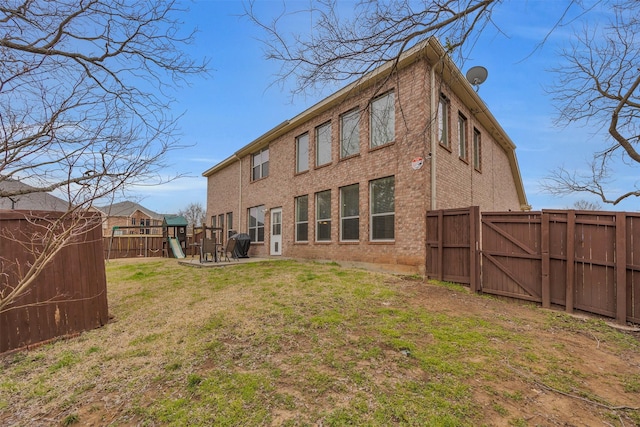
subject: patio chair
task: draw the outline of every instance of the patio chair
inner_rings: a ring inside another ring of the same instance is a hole
[[[236,239],[229,239],[224,247],[221,246],[219,249],[219,261],[220,259],[221,261],[223,257],[227,262],[230,262],[229,254],[231,258],[237,260],[237,257],[236,257],[234,252],[236,244]]]
[[[203,262],[209,261],[209,256],[215,259],[216,246],[214,240],[209,238],[203,238],[201,245],[201,252],[200,261]]]

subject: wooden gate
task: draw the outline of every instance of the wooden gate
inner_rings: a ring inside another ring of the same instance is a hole
[[[468,208],[433,211],[427,213],[426,236],[426,273],[429,278],[466,284],[474,291],[478,290],[480,281],[479,256],[479,208],[477,206]]]
[[[482,213],[482,249],[481,253],[482,277],[482,283],[481,288],[483,292],[537,302],[542,302],[541,247],[541,213],[509,212],[502,213]]]

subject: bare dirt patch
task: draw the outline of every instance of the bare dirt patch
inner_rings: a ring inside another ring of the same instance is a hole
[[[623,382],[615,379],[638,376],[640,369],[640,357],[636,347],[621,349],[587,327],[581,329],[579,324],[604,320],[595,317],[577,314],[569,316],[558,310],[545,310],[533,305],[510,300],[502,300],[470,294],[466,289],[456,290],[440,286],[431,286],[415,283],[405,287],[413,296],[409,299],[413,305],[444,313],[461,313],[501,324],[514,333],[524,333],[534,345],[533,351],[541,355],[541,366],[551,357],[558,359],[550,365],[559,371],[574,372],[573,376],[579,389],[565,391],[546,380],[547,374],[533,370],[525,370],[512,365],[508,353],[521,350],[507,342],[497,339],[496,343],[501,349],[502,356],[486,362],[501,366],[506,375],[499,381],[490,381],[488,387],[478,378],[473,379],[474,395],[484,409],[484,419],[491,425],[514,425],[514,418],[505,419],[503,412],[517,414],[516,420],[523,421],[522,425],[598,426],[605,425],[634,425],[639,420],[627,418],[627,413],[640,407],[640,394],[624,392]],[[601,327],[622,330],[636,341],[640,343],[640,333],[636,327],[622,327],[609,323]]]

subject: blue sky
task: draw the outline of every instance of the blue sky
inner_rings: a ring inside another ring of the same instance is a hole
[[[241,1],[202,0],[189,4],[190,12],[182,17],[187,28],[197,27],[199,31],[191,54],[197,57],[205,56],[211,59],[211,76],[179,91],[175,112],[184,114],[180,122],[182,141],[190,147],[170,153],[168,174],[186,174],[190,176],[156,187],[146,187],[139,203],[159,213],[176,212],[194,201],[206,207],[206,179],[200,174],[280,123],[295,116],[334,91],[292,99],[289,90],[273,84],[280,65],[265,60],[260,31],[246,19],[239,17],[243,10]],[[554,76],[549,70],[559,65],[557,50],[572,37],[573,31],[570,27],[557,28],[542,47],[538,46],[565,8],[565,1],[551,0],[512,0],[496,7],[493,18],[501,31],[489,26],[470,52],[466,61],[458,64],[464,73],[474,65],[483,65],[489,72],[488,80],[479,87],[479,94],[515,144],[522,177],[529,202],[535,210],[571,207],[576,200],[599,201],[584,194],[559,198],[540,192],[540,180],[561,165],[570,170],[583,170],[600,144],[592,129],[579,127],[559,128],[552,123],[556,115],[551,96],[544,90],[552,85]],[[276,15],[282,8],[282,1],[259,0],[257,5],[266,18]],[[637,169],[633,168],[621,173],[617,185],[628,190],[636,183]],[[616,206],[615,210],[638,211],[638,201],[632,200]],[[294,22],[291,31],[310,31],[309,22]],[[291,2],[291,7],[306,7],[310,2]],[[592,14],[596,21],[604,15]]]

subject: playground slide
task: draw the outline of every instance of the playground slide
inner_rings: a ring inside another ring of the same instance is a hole
[[[175,238],[169,237],[168,240],[173,253],[175,258],[181,258],[179,259],[185,258],[185,256],[183,252],[179,242],[177,238]]]

